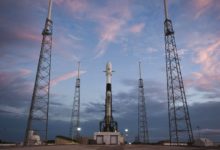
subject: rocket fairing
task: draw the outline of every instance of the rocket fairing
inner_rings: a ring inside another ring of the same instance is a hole
[[[106,84],[110,83],[111,84],[112,73],[113,71],[112,70],[112,66],[111,62],[108,62],[106,66],[106,72],[105,70],[106,74]]]
[[[111,83],[112,77],[112,66],[111,62],[108,62],[106,66],[106,72],[105,70],[106,76],[106,91],[105,108],[105,114],[104,121],[100,122],[100,131],[107,132],[113,132],[117,130],[117,121],[116,123],[113,119],[112,112],[112,87]]]

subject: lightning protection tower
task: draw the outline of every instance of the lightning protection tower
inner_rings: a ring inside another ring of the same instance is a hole
[[[193,135],[192,130],[189,113],[187,103],[182,76],[181,72],[180,63],[175,41],[174,32],[172,24],[172,20],[168,19],[167,5],[167,0],[164,0],[165,18],[164,26],[165,38],[165,44],[166,66],[167,86],[168,106],[169,124],[169,128],[170,142],[173,143],[177,143],[178,145],[183,142],[189,142],[189,143],[193,142]]]
[[[53,23],[51,19],[52,1],[53,0],[49,0],[49,5],[48,14],[42,34],[43,37],[41,45],[41,49],[39,59],[37,70],[34,87],[31,104],[28,118],[25,136],[24,145],[27,145],[34,144],[32,140],[31,139],[31,135],[33,132],[38,134],[40,136],[41,140],[46,142],[47,140],[48,128],[48,119],[49,103],[50,81],[51,60],[52,38],[52,29]]]
[[[76,79],[75,90],[75,92],[73,104],[71,120],[70,127],[70,138],[75,139],[79,139],[80,135],[80,129],[81,131],[80,124],[80,62],[78,62],[78,75]]]
[[[141,62],[139,62],[139,72],[140,78],[139,78],[138,95],[138,142],[143,143],[149,143],[148,126],[147,122],[146,105],[145,97],[144,92],[144,85],[143,80],[141,76]]]

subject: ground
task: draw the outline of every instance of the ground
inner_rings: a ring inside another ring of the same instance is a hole
[[[213,150],[220,149],[220,148],[207,148],[189,147],[177,147],[171,146],[173,147],[167,146],[149,145],[135,145],[117,146],[106,146],[88,145],[62,145],[58,146],[46,146],[28,147],[0,147],[0,149],[7,150]]]

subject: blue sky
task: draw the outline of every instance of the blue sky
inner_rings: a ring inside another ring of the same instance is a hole
[[[115,110],[114,116],[119,123],[120,129],[129,128],[129,138],[133,139],[137,131],[135,121],[137,117],[136,113],[138,74],[138,61],[142,61],[143,78],[145,82],[145,92],[147,104],[149,127],[151,140],[155,141],[168,138],[168,126],[165,67],[163,21],[164,23],[163,0],[113,0],[109,1],[91,0],[54,0],[52,17],[54,26],[53,31],[52,72],[51,77],[52,83],[50,105],[49,137],[53,138],[57,134],[68,135],[68,129],[74,92],[77,61],[81,61],[81,113],[82,131],[84,135],[92,136],[93,132],[97,131],[99,122],[103,117],[105,86],[105,76],[104,72],[107,61],[111,61],[115,72],[113,76],[113,106]],[[200,125],[203,135],[215,140],[220,140],[220,122],[219,118],[220,94],[220,83],[219,58],[220,42],[219,38],[220,32],[220,0],[169,0],[169,16],[173,22],[178,50],[181,60],[181,65],[194,132],[196,137],[196,126]],[[44,0],[33,1],[27,0],[0,0],[0,7],[0,90],[0,139],[17,141],[21,141],[23,137],[27,114],[30,104],[40,47],[41,39],[41,34],[47,14],[48,1]],[[12,122],[17,122],[18,127],[13,126]]]

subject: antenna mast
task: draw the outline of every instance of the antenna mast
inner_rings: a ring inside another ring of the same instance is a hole
[[[141,74],[141,61],[139,61],[139,71],[140,79],[142,79]]]
[[[164,7],[165,15],[165,19],[168,19],[168,13],[167,4],[167,0],[164,0]]]
[[[78,78],[80,78],[80,60],[78,63]]]

